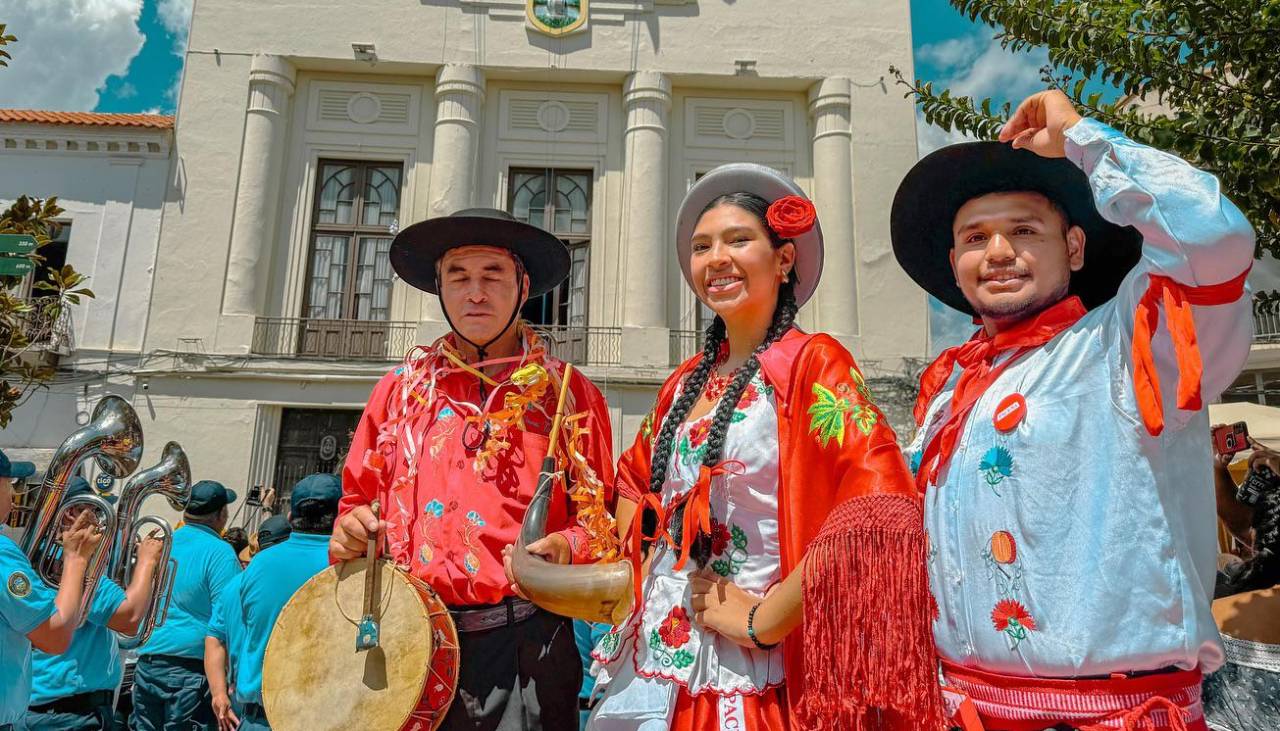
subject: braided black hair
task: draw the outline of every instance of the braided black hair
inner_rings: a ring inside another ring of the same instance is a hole
[[[707,448],[702,459],[702,465],[713,466],[720,462],[729,425],[739,399],[760,368],[759,355],[780,338],[792,327],[798,310],[794,293],[795,275],[793,271],[788,280],[781,285],[771,324],[764,339],[735,371],[729,385],[716,407],[707,439]],[[717,315],[707,329],[704,347],[698,363],[685,379],[681,393],[665,416],[652,449],[650,491],[660,493],[665,482],[677,431],[698,399],[718,359],[719,352],[726,338],[725,322]],[[790,240],[782,239],[768,226],[765,216],[770,203],[758,195],[743,192],[723,195],[712,200],[703,210],[700,215],[720,205],[733,205],[753,214],[768,233],[772,245],[776,250]],[[711,536],[701,531],[691,547],[691,554],[699,567],[705,566],[711,555]],[[683,503],[671,518],[673,538],[678,545],[682,539]],[[651,535],[657,517],[648,510],[643,519],[644,532]]]

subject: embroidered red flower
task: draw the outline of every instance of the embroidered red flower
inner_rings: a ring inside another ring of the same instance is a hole
[[[817,219],[815,206],[807,199],[793,194],[775,200],[769,207],[766,214],[766,219],[769,226],[780,238],[790,239],[808,232],[812,229]]]
[[[1024,606],[1015,600],[1005,599],[998,602],[992,611],[991,618],[996,631],[1005,632],[1011,627],[1029,630],[1037,630],[1036,623]]]
[[[711,528],[712,550],[713,555],[722,555],[728,546],[731,539],[731,534],[728,526],[713,519]]]
[[[672,648],[678,648],[689,642],[691,626],[687,612],[682,606],[673,607],[658,629],[659,636],[665,645]]]
[[[758,399],[760,395],[759,391],[754,383],[749,383],[742,393],[736,407],[739,411],[748,409]]]
[[[688,435],[691,448],[696,449],[704,443],[709,435],[711,420],[710,418],[705,418],[698,421],[691,427]]]

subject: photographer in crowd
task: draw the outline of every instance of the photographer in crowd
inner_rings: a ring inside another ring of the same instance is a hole
[[[1203,688],[1206,721],[1214,731],[1273,731],[1280,727],[1280,585],[1280,477],[1280,454],[1249,438],[1241,423],[1238,431],[1252,449],[1244,482],[1237,484],[1228,468],[1237,453],[1215,439],[1215,485],[1218,515],[1232,536],[1251,548],[1244,560],[1234,560],[1218,571],[1213,612],[1222,636],[1227,661],[1220,670],[1206,678]],[[1215,436],[1231,427],[1214,428]]]

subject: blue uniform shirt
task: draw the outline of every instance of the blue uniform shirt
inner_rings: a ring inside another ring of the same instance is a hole
[[[220,597],[213,607],[211,619],[205,635],[216,639],[223,645],[227,653],[229,670],[226,677],[234,679],[234,671],[240,652],[240,644],[243,640],[244,630],[241,607],[241,587],[245,572],[241,572],[226,584]]]
[[[244,636],[235,676],[235,699],[242,703],[261,703],[262,665],[270,634],[280,612],[298,588],[317,573],[328,567],[329,534],[310,534],[294,532],[286,541],[263,551],[254,557],[245,571],[241,586],[241,617],[244,623]]]
[[[210,528],[196,524],[186,524],[175,532],[171,556],[177,563],[171,602],[166,621],[155,629],[150,639],[139,651],[140,656],[165,655],[202,659],[204,655],[204,641],[212,613],[212,607],[229,581],[242,570],[232,547]]]
[[[122,678],[122,666],[116,634],[108,628],[110,620],[125,599],[125,592],[111,580],[104,576],[100,580],[86,621],[75,633],[68,650],[60,655],[50,655],[35,649],[32,658],[32,685],[30,705],[41,705],[76,694],[115,689]]]
[[[27,635],[57,613],[55,601],[56,594],[39,579],[19,547],[8,536],[0,535],[0,579],[3,583],[0,593],[0,725],[17,724],[25,715],[30,696],[32,647]]]

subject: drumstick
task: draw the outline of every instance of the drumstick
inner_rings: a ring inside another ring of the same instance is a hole
[[[356,647],[358,652],[378,647],[380,630],[379,621],[375,614],[375,609],[379,595],[378,580],[381,569],[377,561],[378,538],[379,534],[376,530],[368,538],[364,604],[364,613],[359,623]],[[380,519],[380,501],[375,499],[370,505],[375,522]]]
[[[557,405],[549,436],[548,458],[554,457],[557,447],[558,436],[563,420],[563,413],[570,380],[573,373],[573,364],[566,364],[558,397]]]

